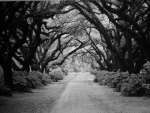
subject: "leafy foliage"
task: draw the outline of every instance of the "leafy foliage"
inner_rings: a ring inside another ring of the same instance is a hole
[[[46,85],[52,82],[50,75],[46,74],[43,74],[39,72],[34,71],[27,73],[29,72],[23,71],[15,71],[13,72],[14,82],[14,89],[20,91],[28,91],[33,88],[37,88],[41,86]]]
[[[36,87],[42,86],[42,81],[43,83],[41,74],[34,71],[32,72],[30,72],[27,77],[27,80],[29,84],[29,87],[34,88],[38,88]]]
[[[69,71],[67,68],[62,68],[62,72],[63,72],[65,76],[67,76]]]
[[[28,74],[26,71],[14,71],[13,74],[13,78],[14,82],[13,80],[14,90],[24,91],[27,91],[28,87],[29,88],[27,79],[26,78]]]
[[[9,96],[7,97],[12,96],[12,92],[11,92],[10,88],[8,88],[4,86],[0,86],[0,96]]]
[[[51,76],[50,75],[45,73],[45,74],[42,75],[42,84],[46,85],[51,83],[52,81]]]
[[[150,82],[150,62],[146,62],[143,66],[143,67],[140,72],[140,75],[145,79],[147,84],[149,84]]]
[[[0,96],[12,96],[12,92],[11,92],[10,88],[8,88],[4,85],[3,76],[0,76]]]
[[[121,87],[121,91],[122,95],[127,96],[140,96],[144,94],[145,92],[145,90],[142,86],[142,84],[146,81],[144,79],[137,75],[133,74],[130,75],[132,76],[130,76],[126,79],[124,81]]]
[[[64,75],[65,75],[62,70],[61,68],[59,68],[52,70],[52,72],[50,74],[50,75],[52,79],[52,80],[57,82],[59,80],[63,80]]]
[[[120,92],[124,96],[141,96],[147,94],[145,95],[149,95],[149,90],[150,88],[148,86],[150,85],[146,84],[147,77],[146,79],[142,74],[132,74],[130,75],[129,73],[125,72],[116,72],[100,71],[92,71],[91,73],[95,75],[95,81],[99,83],[101,85],[107,85],[109,87],[114,88],[115,91]]]

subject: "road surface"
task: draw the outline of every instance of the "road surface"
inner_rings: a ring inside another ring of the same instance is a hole
[[[93,81],[93,76],[92,76],[88,73],[79,73],[76,78],[71,81],[70,82],[67,86],[65,91],[63,93],[60,99],[54,108],[52,112],[53,113],[99,113],[99,109],[96,108],[95,105],[91,99],[90,101],[91,87],[95,87],[92,85],[91,85]]]
[[[86,73],[71,73],[67,76],[65,78],[63,81],[54,83],[47,86],[43,88],[33,90],[33,93],[26,93],[16,94],[15,93],[13,97],[0,97],[0,113],[150,113],[150,98],[146,97],[124,97],[119,94],[121,93],[114,92],[113,89],[109,88],[106,86],[101,86],[98,84],[93,82],[93,80],[94,76],[89,73],[85,72]]]
[[[109,88],[106,86],[101,86],[96,83],[93,83],[94,76],[89,73],[78,73],[75,79],[71,80],[68,84],[65,90],[62,94],[60,98],[54,108],[53,108],[51,113],[150,113],[150,99],[148,100],[144,100],[147,98],[127,97],[122,97],[119,93],[115,92],[110,88]]]

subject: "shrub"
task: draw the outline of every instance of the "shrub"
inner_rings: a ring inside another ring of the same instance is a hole
[[[89,72],[95,76],[94,81],[95,82],[97,82],[102,85],[103,83],[102,82],[104,78],[103,79],[104,75],[105,74],[107,73],[103,73],[107,71],[102,71],[92,70]]]
[[[52,80],[57,82],[59,80],[63,80],[64,74],[60,68],[52,70],[52,73],[51,71],[50,75],[52,79]]]
[[[35,72],[37,77],[39,78],[37,79],[41,79],[40,80],[43,85],[48,85],[46,84],[51,83],[51,79],[50,75],[49,75],[45,73],[44,74],[40,72],[36,71],[38,72],[34,71]]]
[[[14,71],[13,73],[14,85],[14,89],[20,91],[30,91],[30,89],[34,88],[34,89],[44,85],[46,85],[52,82],[50,75],[46,74],[43,74],[39,72],[34,71],[27,73],[29,72],[23,71]]]
[[[145,90],[145,95],[146,95],[150,96],[150,84],[146,84],[148,83],[144,84],[146,83],[142,84],[142,86]]]
[[[145,81],[145,83],[150,84],[150,73],[140,73],[140,77],[142,77]]]
[[[90,70],[90,73],[94,75],[97,75],[98,71],[96,70]]]
[[[97,82],[101,85],[107,85],[109,87],[114,88],[115,91],[120,92],[121,90],[121,94],[125,96],[141,96],[145,94],[149,94],[150,90],[149,90],[150,88],[147,87],[148,85],[147,81],[149,77],[145,76],[141,74],[137,75],[135,74],[131,74],[131,75],[127,72],[116,72],[100,71],[91,71],[91,73],[95,75],[95,81]],[[142,86],[143,83],[146,83],[145,87]]]
[[[145,90],[142,86],[142,84],[146,81],[137,75],[133,74],[131,74],[131,76],[124,80],[122,85],[121,88],[121,94],[125,96],[143,96],[141,95],[145,94]]]
[[[33,71],[29,73],[26,78],[28,82],[28,86],[34,89],[39,87],[43,85],[42,82],[42,74],[39,72]]]
[[[17,76],[25,77],[29,74],[28,73],[27,71],[13,71],[13,77],[19,77]]]
[[[11,90],[4,85],[3,77],[1,75],[0,80],[0,96],[12,96],[12,94]]]
[[[115,91],[120,92],[121,91],[121,87],[123,83],[123,81],[127,79],[129,77],[129,73],[128,72],[124,72],[120,73],[121,72],[118,72],[111,74],[110,79],[111,77],[111,79],[108,84],[109,87],[114,88]]]
[[[67,76],[69,71],[67,70],[69,69],[63,68],[62,67],[62,72],[63,72],[65,76]]]
[[[28,91],[30,89],[28,85],[28,80],[27,82],[26,78],[28,74],[28,72],[24,71],[13,71],[13,78],[14,90],[23,91]]]
[[[5,87],[6,86],[0,86],[0,96],[9,96],[7,97],[12,96],[12,93],[10,89]]]
[[[48,74],[43,74],[42,79],[42,84],[46,85],[51,83],[52,81],[51,76]]]
[[[94,81],[95,82],[97,83],[98,81],[98,75],[97,77],[98,71],[96,70],[91,70],[90,73],[95,76]]]
[[[143,77],[146,81],[147,85],[148,84],[150,83],[150,62],[146,62],[143,66],[143,67],[140,72],[141,77]]]
[[[107,71],[107,74],[104,75],[105,77],[104,81],[105,85],[106,85],[112,88],[115,88],[115,84],[116,86],[115,82],[117,82],[117,75],[118,77],[117,73],[111,72],[108,73]]]
[[[20,91],[25,89],[28,88],[28,84],[26,78],[21,76],[18,76],[14,77],[14,83],[13,81],[14,87],[15,90],[19,90]]]
[[[108,85],[109,87],[109,83],[110,83],[112,79],[111,75],[115,74],[113,73],[115,72],[102,71],[98,72],[97,73],[95,76],[97,80],[100,85]]]
[[[120,92],[122,83],[124,79],[125,79],[130,75],[126,72],[121,72],[123,73],[115,72],[101,71],[97,72],[99,71],[95,71],[91,72],[95,75],[95,79],[93,79],[101,85],[106,85],[110,87],[115,89],[115,91]]]

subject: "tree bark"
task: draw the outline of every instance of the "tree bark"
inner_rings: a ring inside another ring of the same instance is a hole
[[[0,59],[1,59],[0,63],[2,67],[4,74],[4,80],[6,87],[8,87],[13,90],[13,78],[11,65],[12,61],[11,57],[8,57],[3,55],[3,57],[1,54]]]
[[[144,64],[145,63],[146,63],[145,57],[143,52],[142,51],[141,49],[139,52],[139,54],[136,60],[135,59],[135,64],[132,72],[136,74],[138,74],[143,66]]]

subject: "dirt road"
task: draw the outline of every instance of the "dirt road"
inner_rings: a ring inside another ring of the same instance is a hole
[[[94,83],[93,82],[93,77],[91,74],[87,73],[78,73],[78,74],[74,80],[70,81],[65,90],[61,96],[57,103],[53,109],[51,113],[150,113],[150,99],[147,99],[146,101],[146,97],[136,98],[138,97],[123,97],[118,93],[113,92],[113,90],[107,87],[103,86],[99,86],[98,84]]]
[[[57,104],[54,108],[52,112],[53,113],[99,113],[99,110],[95,107],[94,103],[90,100],[90,89],[91,85],[89,84],[91,84],[93,80],[92,76],[89,76],[89,73],[79,73],[76,78],[71,81],[70,82],[67,86],[65,91],[63,93],[60,99]]]
[[[45,88],[33,90],[33,93],[16,94],[12,97],[8,98],[9,97],[0,97],[0,113],[150,113],[150,98],[146,97],[124,97],[119,94],[121,93],[114,92],[113,89],[109,88],[105,86],[101,86],[96,83],[93,83],[93,78],[95,77],[88,73],[72,73],[63,80],[63,81],[46,86]]]
[[[77,74],[75,73],[73,73],[68,76],[66,76],[64,80],[60,82],[53,83],[45,87],[38,89],[33,90],[32,93],[17,93],[13,94],[13,97],[4,97],[0,96],[0,113],[50,113],[52,108],[55,104],[56,100],[58,100],[60,97],[62,93],[66,87],[69,81],[70,81],[75,78]]]

